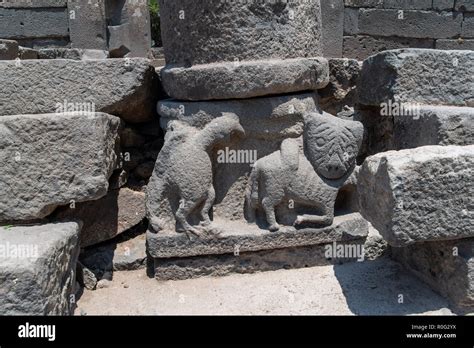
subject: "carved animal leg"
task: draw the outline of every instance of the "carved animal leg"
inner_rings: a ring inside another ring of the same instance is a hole
[[[327,226],[331,225],[333,222],[334,217],[334,213],[333,211],[329,209],[325,209],[324,214],[325,215],[309,215],[307,214],[298,216],[296,222],[295,220],[295,225],[298,225],[304,223],[309,223]]]
[[[211,208],[214,203],[215,198],[216,196],[214,186],[213,188],[212,184],[208,191],[207,197],[204,204],[203,208],[200,213],[202,220],[201,225],[206,226],[210,226],[211,222],[209,214]]]
[[[269,224],[269,230],[272,231],[278,231],[280,227],[276,220],[275,213],[275,209],[276,203],[272,202],[270,198],[266,197],[262,199],[262,205],[264,209],[266,215],[267,221]]]
[[[192,201],[181,199],[179,207],[175,215],[177,221],[179,225],[178,230],[180,232],[185,232],[189,234],[190,233],[200,237],[201,233],[198,230],[189,224],[187,220],[187,216],[189,215],[196,206],[196,203]]]

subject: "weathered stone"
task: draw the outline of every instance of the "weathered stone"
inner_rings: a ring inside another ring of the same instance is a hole
[[[368,231],[368,223],[357,213],[335,217],[334,224],[323,228],[308,228],[297,230],[292,227],[286,227],[276,232],[271,232],[262,229],[257,226],[237,221],[225,221],[215,222],[217,226],[222,227],[222,233],[217,237],[191,240],[184,234],[173,232],[163,232],[155,233],[147,231],[147,249],[150,255],[155,258],[164,258],[187,257],[202,255],[209,255],[230,254],[264,250],[279,249],[337,242],[348,242],[366,238]]]
[[[334,244],[320,244],[314,245],[257,251],[234,254],[212,255],[208,255],[182,258],[160,259],[158,258],[154,259],[154,274],[156,279],[160,281],[173,280],[182,280],[206,276],[219,277],[234,273],[238,273],[242,274],[285,269],[292,269],[303,268],[327,265],[339,265],[348,262],[363,261],[357,257],[337,258],[331,258],[327,257],[326,253],[329,248],[334,246]],[[363,239],[357,239],[353,241],[337,243],[336,247],[342,248],[357,253],[364,247],[363,243]]]
[[[345,0],[345,5],[348,7],[375,7],[379,8],[383,7],[383,0]]]
[[[19,47],[17,42],[13,40],[6,40],[0,39],[0,60],[12,60],[18,58],[19,52]]]
[[[393,135],[393,143],[396,149],[405,149],[428,145],[469,145],[474,144],[474,108],[464,107],[440,106],[429,106],[424,105],[416,107],[414,115],[401,115],[393,116],[394,124]]]
[[[109,49],[112,57],[148,57],[151,46],[151,34],[150,15],[147,1],[126,0],[118,2],[113,0],[107,2],[107,8],[109,20],[108,30],[109,36]]]
[[[353,8],[347,7],[344,11],[344,26],[343,35],[356,35],[359,31],[358,27],[358,23],[359,9],[357,8]]]
[[[455,0],[433,0],[433,9],[441,11],[449,10],[453,10],[454,8]]]
[[[450,300],[460,313],[471,312],[474,307],[474,239],[469,238],[452,241],[418,243],[402,248],[392,248],[392,257],[403,265],[436,291]]]
[[[158,110],[161,116],[160,121],[164,129],[169,128],[175,124],[178,126],[182,124],[184,129],[190,128],[197,132],[201,130],[209,123],[223,115],[234,114],[238,116],[239,121],[245,132],[245,137],[232,136],[228,144],[221,144],[210,152],[213,161],[214,183],[216,198],[213,208],[214,214],[232,219],[244,219],[244,206],[248,177],[251,169],[249,160],[269,154],[280,148],[281,141],[289,137],[296,138],[303,134],[304,122],[304,115],[317,109],[318,99],[317,95],[313,93],[288,95],[240,100],[217,101],[211,102],[183,102],[172,100],[159,101]],[[219,163],[216,155],[229,150],[235,151],[246,150],[243,154],[250,155],[246,161],[230,163],[225,162]],[[157,209],[163,217],[173,217],[176,206],[171,201]],[[165,159],[164,151],[172,152],[176,148],[171,145],[165,145],[160,154]],[[167,134],[167,138],[171,133],[180,134],[171,130],[179,131],[179,127],[172,127]],[[193,172],[186,168],[187,159],[183,164],[183,170],[187,171],[188,176]],[[174,218],[167,223],[174,231]],[[158,169],[166,171],[167,165],[157,165]],[[153,184],[153,178],[148,186],[149,191]],[[193,155],[187,157],[193,158]]]
[[[53,7],[66,7],[67,3],[67,0],[10,0],[5,0],[0,3],[0,7],[9,8],[32,8]]]
[[[322,45],[323,43],[323,56],[326,57],[338,58],[342,57],[342,48],[343,44],[342,40],[344,29],[344,0],[326,0],[321,2],[321,11],[323,38]]]
[[[167,65],[162,71],[163,85],[170,96],[178,99],[193,100],[244,98],[273,94],[293,92],[323,87],[327,82],[327,61],[314,58],[321,56],[321,12],[319,0],[312,0],[301,2],[248,2],[211,0],[201,3],[184,0],[175,1],[160,1],[160,14],[163,42]],[[200,20],[189,20],[190,16]]]
[[[385,238],[390,245],[398,247],[425,241],[436,241],[474,237],[473,184],[472,178],[474,174],[474,145],[468,146],[427,146],[414,149],[381,153],[370,157],[365,160],[358,177],[358,191],[361,212]]]
[[[275,94],[281,94],[298,91],[315,90],[326,86],[329,79],[328,61],[323,58],[295,58],[297,59],[248,61],[229,63],[219,63],[196,65],[189,68],[183,67],[178,67],[168,64],[161,71],[162,82],[167,94],[177,99],[188,100],[199,100],[245,98]]]
[[[55,215],[55,219],[63,220],[68,219],[78,219],[84,222],[82,230],[80,243],[81,247],[85,247],[96,244],[111,239],[137,225],[145,218],[145,194],[141,192],[133,191],[127,188],[122,189],[109,191],[106,196],[98,200],[76,204],[74,208],[68,207],[63,208]]]
[[[84,266],[81,262],[77,262],[77,277],[79,284],[89,290],[95,290],[98,282],[96,277],[94,273],[88,268]]]
[[[77,223],[52,224],[23,227],[0,227],[0,247],[3,251],[0,266],[0,314],[5,315],[71,315],[74,307],[70,297],[74,292],[76,263],[79,252],[78,242],[80,227]]]
[[[74,48],[105,50],[107,49],[107,35],[105,1],[101,0],[89,0],[85,2],[81,0],[68,0],[69,26],[71,45]]]
[[[351,177],[363,138],[363,127],[361,123],[338,118],[326,113],[310,113],[305,116],[303,143],[303,151],[301,151],[299,141],[295,139],[286,139],[282,142],[279,150],[257,160],[254,164],[250,174],[246,198],[249,221],[254,222],[257,209],[263,210],[271,231],[277,231],[280,227],[279,222],[283,220],[276,214],[277,205],[292,203],[295,211],[299,211],[299,204],[318,213],[317,215],[307,212],[298,214],[291,224],[295,226],[314,225],[324,226],[331,225],[335,214],[334,210],[336,199],[341,188],[351,181]]]
[[[464,19],[462,25],[462,29],[461,36],[464,38],[474,38],[474,13],[465,13],[464,15]]]
[[[470,76],[474,66],[474,51],[454,51],[411,49],[400,49],[380,53],[364,61],[359,87],[359,100],[361,104],[378,106],[391,100],[396,102],[417,103],[436,105],[474,106],[474,79]]]
[[[0,115],[35,114],[55,112],[59,109],[64,109],[62,104],[67,103],[66,107],[88,104],[96,110],[119,116],[128,122],[141,122],[151,119],[155,113],[156,101],[155,91],[157,83],[156,75],[154,69],[146,59],[133,58],[124,60],[114,59],[83,61],[57,60],[38,60],[22,61],[20,65],[8,61],[0,62],[0,82],[2,89],[0,96]]]
[[[82,252],[79,258],[86,267],[92,270],[98,279],[102,279],[107,272],[131,270],[135,270],[145,268],[147,259],[146,250],[146,235],[142,233],[136,236],[122,240],[112,240],[104,244],[87,248]]]
[[[364,34],[376,36],[392,36],[418,38],[452,38],[461,34],[461,30],[462,16],[456,14],[452,12],[445,12],[408,10],[401,12],[395,9],[361,9],[359,15],[358,26],[360,34]]]
[[[28,8],[0,8],[0,16],[2,23],[0,31],[0,37],[7,39],[37,38],[66,37],[69,35],[68,28],[69,25],[68,18],[67,8],[52,8],[45,10],[40,9],[35,11]]]
[[[93,49],[63,48],[46,48],[38,50],[38,59],[62,59],[85,60],[97,60],[104,59],[108,58],[109,54],[107,51]]]
[[[474,51],[474,39],[468,40],[470,39],[458,39],[454,40],[440,39],[441,40],[436,40],[436,47],[437,49],[448,50],[470,50]]]
[[[97,199],[105,195],[108,188],[108,179],[115,168],[117,159],[116,150],[120,120],[116,117],[101,113],[60,113],[56,114],[0,116],[0,177],[0,221],[19,220],[27,220],[45,217],[54,211],[57,206]]]
[[[356,60],[342,58],[342,59],[329,59],[330,75],[330,83],[323,89],[317,92],[321,98],[320,103],[323,110],[331,114],[335,115],[344,110],[345,106],[353,107],[357,100],[356,89],[357,83],[361,69],[361,64]]]
[[[36,50],[24,47],[19,47],[19,57],[21,60],[34,59],[38,59],[38,51]]]
[[[431,9],[433,0],[384,0],[383,3],[383,7],[387,9],[401,9],[406,10],[427,9]]]
[[[81,59],[84,60],[101,60],[106,59],[109,57],[109,53],[107,51],[95,49],[84,49],[82,53]]]
[[[210,150],[220,143],[225,143],[232,133],[244,134],[244,130],[240,124],[238,116],[234,114],[224,114],[224,116],[214,119],[201,130],[196,129],[179,122],[175,122],[171,125],[165,139],[165,145],[158,156],[154,170],[147,189],[147,217],[153,230],[158,231],[165,229],[175,230],[174,224],[178,224],[177,230],[197,235],[201,234],[196,227],[189,225],[188,218],[195,213],[199,215],[199,222],[206,225],[210,225],[209,211],[212,207],[215,199],[215,190],[213,186],[213,170]],[[162,208],[168,204],[174,207],[176,202],[181,202],[176,212],[172,213]]]
[[[372,261],[385,256],[391,254],[391,248],[381,234],[369,223],[368,235],[365,241],[364,246],[364,260],[368,260]]]
[[[343,48],[344,49],[343,56],[351,59],[364,60],[371,56],[383,51],[404,48],[434,48],[435,39],[398,38],[400,37],[376,37],[361,35],[356,36],[345,36]]]
[[[471,0],[456,0],[455,9],[457,11],[474,11],[474,2],[473,4]]]

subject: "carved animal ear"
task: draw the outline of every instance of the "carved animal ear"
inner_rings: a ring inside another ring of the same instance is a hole
[[[352,121],[350,125],[350,126],[346,127],[354,136],[357,142],[357,145],[360,150],[363,140],[364,132],[364,127],[362,123],[357,121]]]
[[[283,168],[284,168],[292,172],[297,171],[299,167],[299,147],[298,143],[295,139],[289,138],[291,139],[285,139],[281,144],[280,151],[281,149],[281,159]]]

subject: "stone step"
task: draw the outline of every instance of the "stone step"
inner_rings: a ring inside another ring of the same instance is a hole
[[[82,61],[57,59],[16,61],[0,61],[0,84],[2,88],[0,95],[0,115],[35,114],[72,111],[85,111],[81,109],[84,105],[94,107],[86,111],[100,111],[119,116],[129,122],[144,122],[151,119],[155,113],[156,103],[158,96],[156,89],[158,83],[155,71],[149,60],[137,58],[125,59],[86,60]]]
[[[45,217],[54,211],[58,205],[73,205],[80,202],[98,199],[106,195],[109,185],[108,180],[117,165],[118,128],[121,122],[117,117],[102,113],[59,113],[55,114],[0,116],[0,191],[0,222],[10,221],[31,220]]]
[[[80,226],[76,222],[28,226],[0,227],[0,314],[5,315],[71,315],[74,308],[75,302],[74,294],[76,261],[79,253],[79,238]]]
[[[362,166],[358,176],[359,205],[363,216],[381,233],[390,245],[400,247],[420,242],[437,241],[474,237],[474,180],[474,145],[468,146],[427,146],[414,149],[384,152],[367,158]]]

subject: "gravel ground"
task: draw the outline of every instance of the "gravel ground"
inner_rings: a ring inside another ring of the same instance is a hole
[[[272,271],[253,274],[236,274],[219,278],[207,277],[189,280],[160,282],[147,276],[145,270],[115,272],[113,280],[106,287],[93,291],[85,290],[77,302],[76,315],[272,315],[418,315],[422,314],[445,315],[452,314],[446,301],[404,270],[396,263],[387,258],[382,258],[377,260],[333,266],[324,266],[300,269]]]

